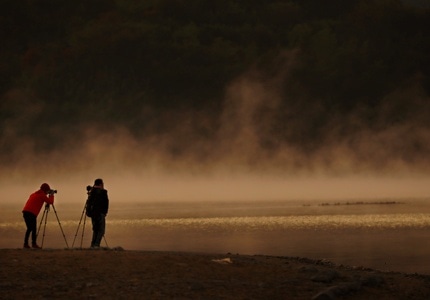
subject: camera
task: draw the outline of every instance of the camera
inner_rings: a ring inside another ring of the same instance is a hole
[[[57,190],[50,190],[48,193],[52,195],[57,193]]]
[[[92,186],[88,185],[87,187],[86,185],[87,194],[89,195],[92,189]]]

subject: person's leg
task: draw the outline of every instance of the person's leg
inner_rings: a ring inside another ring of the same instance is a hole
[[[32,221],[32,244],[34,245],[36,244],[37,236],[37,220],[35,216]]]
[[[98,218],[97,216],[93,216],[91,217],[93,233],[92,237],[91,246],[92,247],[96,247],[97,245],[97,238],[99,229],[99,225]]]
[[[33,214],[29,212],[23,212],[23,216],[26,224],[27,229],[25,234],[24,245],[25,248],[29,248],[28,241],[31,232],[32,236],[32,243],[34,247],[36,245],[37,231],[37,225],[36,216]]]
[[[31,232],[31,228],[29,219],[28,214],[27,212],[23,212],[23,216],[26,226],[26,230],[24,240],[24,248],[30,248],[29,244],[28,243],[29,237]]]
[[[98,231],[96,236],[95,245],[99,247],[101,243],[101,241],[105,233],[105,217],[104,215],[100,215],[98,219]]]

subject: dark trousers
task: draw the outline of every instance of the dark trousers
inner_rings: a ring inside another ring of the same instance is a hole
[[[92,222],[93,234],[91,243],[91,247],[100,247],[100,244],[103,237],[105,233],[105,215],[100,214],[95,216],[91,217]]]
[[[30,212],[24,211],[23,214],[23,218],[24,218],[27,229],[25,235],[24,243],[27,244],[28,244],[28,242],[30,234],[31,232],[32,238],[32,243],[36,243],[37,233],[37,218],[34,214]]]

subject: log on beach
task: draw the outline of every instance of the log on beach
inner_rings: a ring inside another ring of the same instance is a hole
[[[258,255],[220,254],[169,252],[126,251],[121,248],[103,249],[98,250],[84,249],[0,249],[0,283],[1,299],[40,299],[53,298],[76,299],[89,298],[112,299],[430,299],[430,276],[426,275],[385,272],[359,267],[336,265],[327,261],[293,257],[279,257]]]

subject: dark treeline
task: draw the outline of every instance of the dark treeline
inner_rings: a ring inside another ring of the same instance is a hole
[[[151,135],[173,133],[186,116],[191,123],[195,137],[211,140],[219,131],[227,86],[245,74],[275,90],[281,99],[271,113],[270,124],[260,130],[262,147],[275,148],[286,143],[309,153],[328,140],[328,129],[335,122],[342,124],[340,131],[351,132],[359,122],[372,130],[413,122],[422,128],[429,128],[430,56],[430,10],[423,5],[408,5],[408,1],[388,0],[270,0],[264,1],[242,0],[152,0],[144,1],[122,0],[80,0],[66,1],[44,0],[1,0],[0,31],[0,86],[1,110],[0,117],[2,161],[10,160],[15,148],[31,138],[33,151],[50,151],[72,139],[78,140],[85,125],[100,126],[108,130],[119,125],[124,126],[139,140]],[[256,125],[267,110],[263,104],[254,117]],[[428,146],[415,141],[407,146],[427,151]]]

